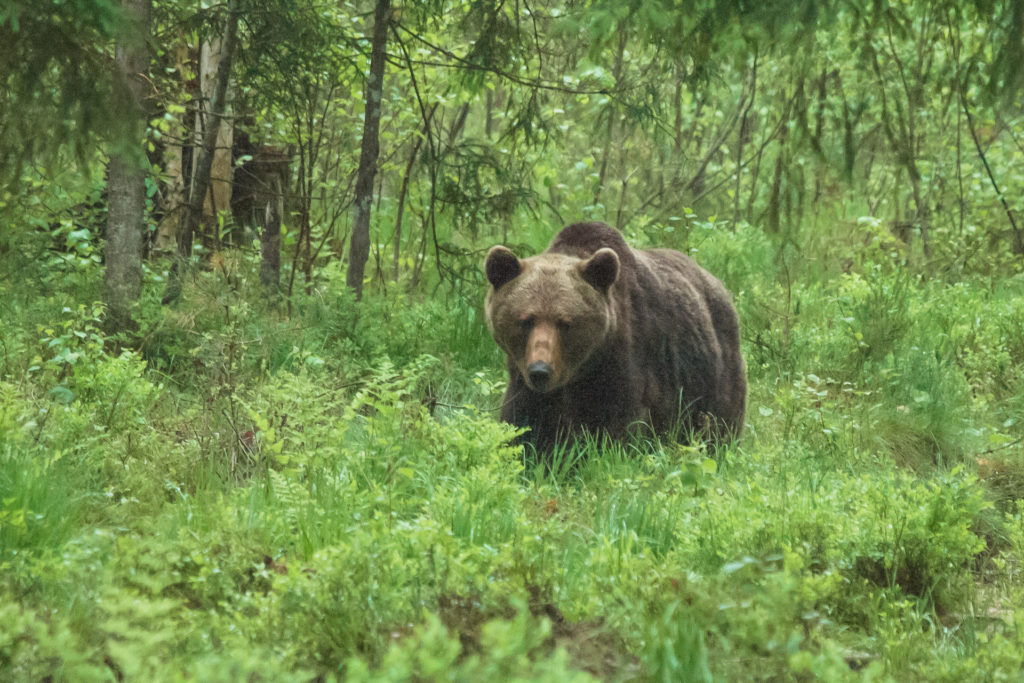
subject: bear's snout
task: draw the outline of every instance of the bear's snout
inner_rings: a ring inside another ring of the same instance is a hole
[[[545,391],[553,374],[553,368],[547,363],[543,361],[535,361],[528,366],[527,373],[530,385],[536,390],[541,392]]]
[[[535,323],[528,337],[524,362],[520,367],[527,383],[530,388],[541,393],[557,388],[559,381],[559,369],[561,365],[561,352],[558,335],[555,325],[545,321]]]

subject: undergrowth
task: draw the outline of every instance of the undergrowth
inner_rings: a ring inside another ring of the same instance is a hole
[[[0,672],[6,680],[628,680],[1014,680],[1024,673],[1020,564],[1024,551],[1022,280],[942,282],[866,258],[844,273],[801,271],[751,227],[725,231],[697,226],[682,244],[724,278],[740,308],[750,386],[747,428],[740,442],[718,452],[650,439],[624,443],[586,442],[539,460],[509,445],[515,432],[496,420],[504,382],[503,359],[488,337],[480,297],[374,295],[352,302],[339,277],[328,277],[286,310],[260,299],[244,257],[190,279],[178,309],[159,306],[163,272],[151,263],[137,337],[104,337],[95,298],[100,270],[90,258],[61,268],[18,261],[25,277],[0,285]]]

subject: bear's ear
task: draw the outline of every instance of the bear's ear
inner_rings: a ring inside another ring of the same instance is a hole
[[[620,262],[617,254],[610,248],[605,247],[600,249],[578,267],[585,281],[598,290],[604,292],[615,282],[619,274]]]
[[[495,246],[490,249],[485,260],[485,270],[487,279],[496,290],[509,282],[521,273],[522,267],[519,260],[513,252],[504,246]]]

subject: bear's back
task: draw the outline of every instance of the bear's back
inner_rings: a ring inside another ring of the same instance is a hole
[[[611,248],[618,254],[622,266],[618,285],[620,326],[638,355],[637,364],[653,376],[646,383],[656,385],[668,378],[674,379],[672,393],[677,396],[681,385],[687,398],[721,419],[734,436],[741,432],[746,400],[745,366],[740,351],[739,321],[729,293],[723,283],[686,254],[666,247],[636,250],[627,244],[619,231],[602,222],[582,222],[568,225],[555,236],[547,251],[587,259],[600,248]],[[651,404],[652,414],[660,411]]]
[[[557,234],[547,248],[546,252],[564,254],[583,259],[588,258],[601,248],[612,248],[619,257],[621,267],[630,272],[635,266],[634,250],[626,243],[619,231],[602,222],[582,222],[568,225]]]

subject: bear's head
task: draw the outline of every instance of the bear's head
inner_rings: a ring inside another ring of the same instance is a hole
[[[491,285],[485,303],[487,324],[499,346],[503,349],[528,386],[535,391],[546,392],[558,389],[571,382],[596,349],[602,348],[616,326],[612,287],[619,276],[620,264],[618,255],[611,248],[601,248],[587,258],[547,252],[521,260],[505,246],[496,246],[489,251],[485,263],[486,276]]]

